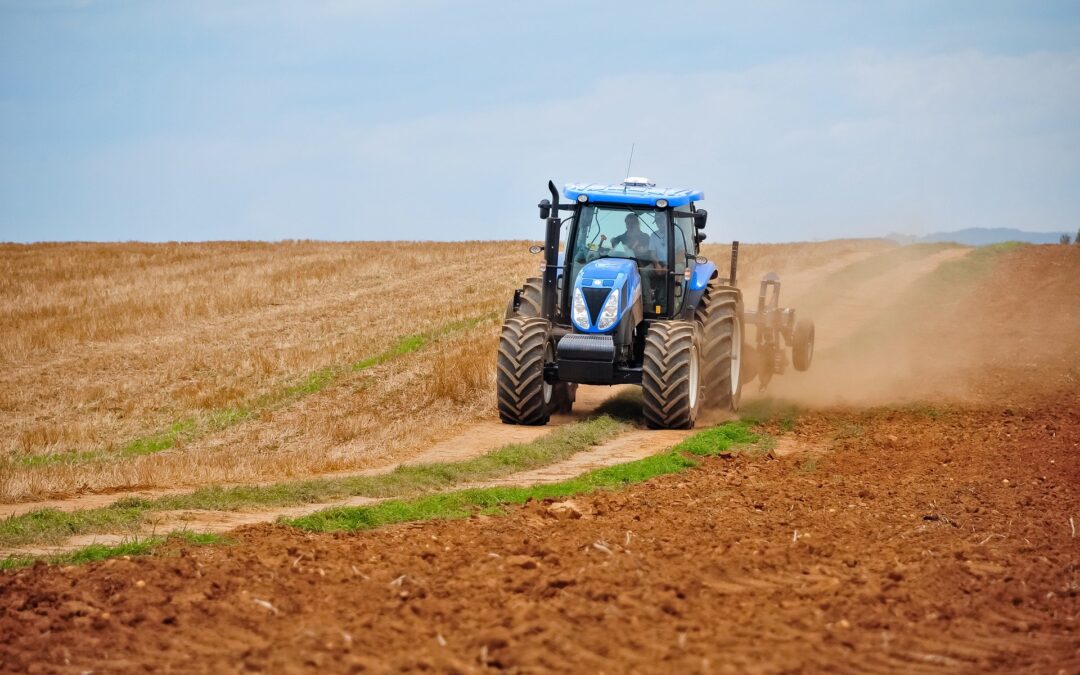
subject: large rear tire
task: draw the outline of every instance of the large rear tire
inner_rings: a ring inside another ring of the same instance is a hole
[[[793,330],[792,349],[792,360],[795,370],[802,372],[807,371],[811,364],[814,352],[815,328],[811,320],[804,318],[799,318]]]
[[[504,318],[510,318],[514,316],[531,317],[542,317],[542,279],[538,277],[532,277],[526,279],[519,293],[519,305],[517,309],[513,309],[513,300],[510,301]]]
[[[743,372],[745,340],[742,319],[741,295],[736,288],[721,285],[717,280],[711,280],[702,298],[695,316],[703,337],[702,356],[706,404],[711,407],[734,412],[738,409],[743,384],[750,379]]]
[[[544,319],[528,317],[515,317],[504,320],[497,359],[497,394],[499,415],[504,424],[545,425],[549,420],[553,391],[553,386],[544,382],[544,371],[545,357],[550,354],[549,329],[548,322]]]
[[[688,321],[657,321],[650,325],[645,341],[642,384],[643,388],[643,412],[649,428],[687,429],[694,427],[702,397],[701,386],[700,334],[696,322]]]

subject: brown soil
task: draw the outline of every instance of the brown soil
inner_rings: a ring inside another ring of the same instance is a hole
[[[557,519],[538,502],[501,517],[421,524],[359,534],[309,535],[270,525],[240,529],[234,547],[178,550],[174,557],[120,560],[80,568],[39,567],[6,575],[0,591],[0,665],[9,671],[264,670],[287,672],[311,669],[589,671],[932,671],[983,670],[1075,672],[1080,665],[1080,543],[1072,529],[1080,514],[1075,487],[1080,478],[1080,402],[1075,395],[1037,408],[925,411],[830,412],[805,416],[786,439],[829,449],[812,463],[804,452],[775,459],[711,459],[699,469],[613,493],[575,499],[583,519]]]

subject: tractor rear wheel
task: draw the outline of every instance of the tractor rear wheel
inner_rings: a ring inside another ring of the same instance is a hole
[[[801,372],[808,370],[811,364],[814,351],[815,328],[811,319],[799,318],[793,330],[792,349],[792,360],[794,368]]]
[[[753,377],[743,373],[745,341],[742,319],[741,295],[736,288],[721,285],[717,280],[711,280],[702,298],[695,317],[703,336],[702,357],[706,403],[711,407],[731,411],[738,409],[743,384]]]
[[[701,399],[701,383],[700,334],[697,323],[692,321],[658,321],[652,323],[646,335],[642,373],[643,397],[643,411],[649,428],[690,429],[695,423]]]
[[[519,306],[516,311],[513,307],[513,300],[509,301],[504,319],[514,316],[533,317],[542,317],[542,279],[538,277],[532,277],[526,279],[519,293]]]
[[[528,317],[513,317],[504,320],[497,359],[497,390],[498,408],[501,420],[506,424],[543,425],[549,421],[549,406],[552,399],[553,387],[544,381],[545,358],[551,353],[548,322],[544,319]]]

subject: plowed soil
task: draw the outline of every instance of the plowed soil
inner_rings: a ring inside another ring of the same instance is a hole
[[[1080,479],[1080,403],[1074,394],[1036,408],[913,410],[814,413],[801,418],[787,438],[825,452],[758,458],[735,456],[708,460],[701,468],[618,492],[576,499],[581,519],[556,519],[544,503],[533,503],[504,516],[422,524],[349,535],[311,535],[269,525],[238,530],[236,546],[175,551],[175,557],[122,560],[65,569],[42,565],[7,576],[0,592],[0,663],[8,671],[303,671],[313,669],[481,671],[486,669],[588,671],[930,671],[985,670],[1075,672],[1080,668],[1080,544],[1074,529],[1080,513],[1075,487]]]

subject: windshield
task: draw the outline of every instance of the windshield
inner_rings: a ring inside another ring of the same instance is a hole
[[[617,257],[634,259],[640,264],[653,264],[662,267],[666,262],[666,237],[667,233],[666,212],[653,210],[586,205],[581,210],[578,232],[575,238],[573,262],[582,264],[604,257]]]
[[[667,238],[669,230],[667,211],[627,206],[585,204],[580,210],[574,239],[567,288],[574,284],[582,268],[588,263],[601,258],[625,258],[635,260],[640,272],[645,315],[660,315],[667,310]]]

